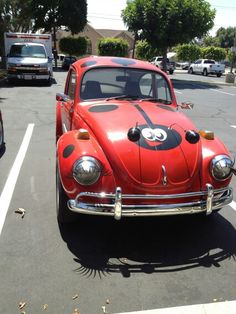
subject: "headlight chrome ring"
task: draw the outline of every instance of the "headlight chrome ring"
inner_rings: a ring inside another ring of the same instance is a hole
[[[91,185],[97,182],[101,174],[101,169],[102,169],[101,165],[99,161],[93,157],[87,156],[83,156],[74,163],[73,168],[73,176],[76,181],[80,184],[86,186]]]
[[[227,155],[217,155],[212,159],[211,164],[210,170],[213,177],[215,179],[218,181],[222,181],[226,180],[230,177],[232,173],[231,168],[232,168],[234,163],[233,162]]]

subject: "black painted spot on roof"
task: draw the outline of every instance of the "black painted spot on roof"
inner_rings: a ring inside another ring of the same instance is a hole
[[[98,62],[94,60],[91,61],[88,61],[82,64],[81,67],[86,67],[94,65]]]
[[[90,108],[89,107],[89,112],[95,112],[97,113],[108,112],[118,109],[118,106],[116,105],[109,104],[111,105],[100,105],[94,106]]]
[[[114,63],[125,66],[128,66],[136,64],[136,61],[129,59],[116,58],[112,58],[111,61]]]

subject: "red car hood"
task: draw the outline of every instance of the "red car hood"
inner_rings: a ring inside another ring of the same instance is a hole
[[[121,101],[113,103],[107,102],[91,103],[83,107],[83,116],[86,122],[95,135],[97,140],[105,153],[113,169],[117,185],[122,186],[122,182],[130,183],[133,186],[142,188],[147,187],[151,189],[164,189],[166,180],[170,190],[181,191],[186,190],[191,186],[195,176],[198,172],[201,157],[200,152],[200,141],[196,144],[191,144],[185,140],[186,130],[192,130],[196,129],[192,122],[179,112],[174,107],[150,102],[140,102]],[[136,125],[141,131],[141,137],[139,141],[135,142],[130,141],[127,136],[128,130]]]

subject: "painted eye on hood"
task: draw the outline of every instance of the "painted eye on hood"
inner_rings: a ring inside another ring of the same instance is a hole
[[[145,128],[142,130],[142,134],[144,138],[150,141],[160,141],[162,142],[166,140],[167,139],[167,135],[165,131],[161,129],[158,128],[154,129],[149,128]]]

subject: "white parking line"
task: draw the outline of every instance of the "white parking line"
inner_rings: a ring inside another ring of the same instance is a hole
[[[183,93],[174,89],[175,93],[181,94]]]
[[[234,201],[233,201],[229,204],[236,212],[236,202]]]
[[[0,197],[0,236],[2,231],[2,230],[5,220],[10,203],[14,190],[20,170],[27,151],[30,140],[33,132],[34,124],[28,124],[27,130],[26,131],[21,145],[15,160],[8,177]]]
[[[130,312],[124,313],[125,312],[119,313],[116,314],[120,314],[193,314],[191,313],[198,314],[223,314],[221,313],[228,314],[235,314],[236,312],[236,301],[225,301],[223,302],[216,302],[207,304],[203,304],[184,306],[168,308],[159,309],[143,311]]]
[[[236,128],[236,126],[235,125],[231,125],[232,128]]]
[[[228,93],[226,92],[220,91],[216,89],[209,89],[212,91],[224,94],[232,96],[235,96],[235,94]]]

